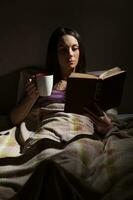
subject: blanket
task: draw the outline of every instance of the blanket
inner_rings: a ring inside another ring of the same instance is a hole
[[[93,199],[111,200],[120,199],[133,199],[133,193],[132,189],[133,181],[133,163],[132,159],[133,151],[133,118],[115,119],[112,129],[107,133],[105,137],[100,137],[95,134],[92,122],[86,117],[69,113],[67,114],[62,112],[62,105],[52,105],[40,111],[37,110],[29,116],[29,118],[18,127],[11,128],[8,134],[3,133],[0,137],[4,138],[1,148],[0,169],[0,200],[15,199],[28,199],[40,199],[44,192],[45,199],[55,199],[49,195],[52,193],[58,196],[56,199],[65,199],[62,192],[63,191],[72,197],[68,199],[88,199],[92,196]],[[33,127],[31,126],[35,120],[38,123]],[[11,151],[11,146],[13,147],[13,151]],[[57,125],[59,120],[59,128]]]

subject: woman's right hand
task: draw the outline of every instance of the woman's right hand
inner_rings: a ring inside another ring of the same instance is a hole
[[[36,101],[37,100],[39,96],[39,92],[35,83],[33,79],[31,78],[30,77],[26,84],[26,95],[32,100]]]
[[[14,125],[17,125],[25,119],[29,113],[31,109],[35,103],[39,96],[39,92],[38,91],[35,83],[34,80],[30,79],[29,79],[26,84],[26,94],[25,98],[21,101],[21,103],[14,108],[12,110],[10,114],[10,116],[11,120]]]

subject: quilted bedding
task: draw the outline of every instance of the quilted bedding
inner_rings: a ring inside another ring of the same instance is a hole
[[[42,108],[41,111],[36,110],[30,114],[28,118],[18,127],[14,127],[7,132],[1,132],[0,139],[0,200],[14,199],[43,199],[42,194],[47,199],[90,199],[88,198],[107,200],[123,199],[121,200],[133,199],[133,132],[133,118],[115,119],[111,130],[103,138],[95,134],[93,125],[90,119],[84,116],[68,113],[63,113],[63,104],[53,104],[45,108]],[[66,192],[66,198],[62,191]]]

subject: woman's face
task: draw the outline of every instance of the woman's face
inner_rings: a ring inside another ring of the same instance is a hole
[[[61,39],[58,44],[57,51],[57,55],[59,64],[61,68],[62,73],[63,72],[68,71],[66,72],[70,71],[71,72],[72,70],[73,72],[76,67],[78,63],[80,54],[78,41],[77,40],[76,38],[70,35],[63,35]]]

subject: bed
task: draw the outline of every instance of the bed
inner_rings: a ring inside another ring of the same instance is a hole
[[[22,199],[26,200],[57,199],[68,199],[72,200],[79,199],[84,200],[92,199],[113,200],[117,199],[122,200],[126,200],[133,199],[133,119],[133,115],[123,114],[124,115],[115,114],[112,129],[104,136],[97,135],[91,125],[89,130],[83,127],[82,120],[87,125],[86,119],[79,120],[82,116],[75,117],[70,113],[65,114],[62,112],[63,106],[63,103],[51,104],[46,109],[50,119],[43,115],[44,118],[43,123],[40,117],[40,113],[36,107],[27,119],[18,126],[13,127],[0,131],[0,200],[13,200]],[[39,130],[39,133],[35,132],[39,122],[43,130]],[[59,126],[56,125],[59,117],[61,121]],[[53,116],[57,119],[53,120],[52,116]],[[70,121],[72,126],[68,125]],[[45,111],[43,107],[41,111]]]

